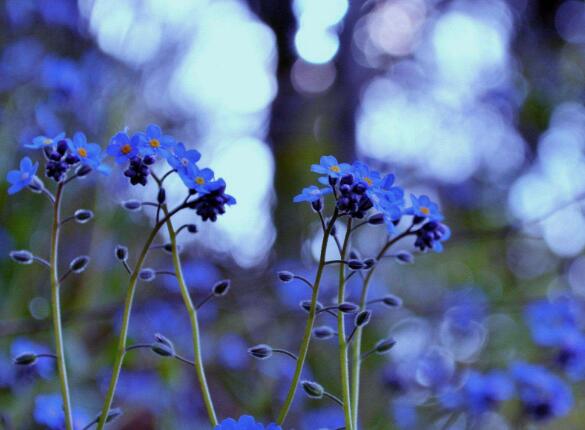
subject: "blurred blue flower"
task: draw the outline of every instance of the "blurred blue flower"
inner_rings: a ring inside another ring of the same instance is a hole
[[[122,165],[127,163],[127,162],[138,154],[138,148],[140,140],[140,136],[136,134],[130,138],[126,132],[119,132],[111,138],[110,143],[107,148],[107,154],[115,158],[116,163]]]
[[[418,383],[425,387],[429,388],[434,391],[441,391],[448,387],[452,381],[455,369],[455,364],[453,358],[449,352],[434,346],[429,351],[419,358],[416,369],[416,378]]]
[[[196,150],[186,150],[184,143],[179,142],[174,148],[173,152],[167,159],[168,164],[175,169],[185,184],[185,185],[189,186],[188,181],[190,180],[189,175],[191,167],[196,165],[196,163],[201,159],[201,154]]]
[[[32,182],[37,171],[39,166],[38,162],[33,163],[29,157],[24,157],[20,163],[19,170],[12,170],[8,172],[6,177],[11,186],[10,186],[8,190],[8,194],[12,195],[20,191],[28,186]]]
[[[480,414],[488,411],[497,409],[500,403],[510,398],[513,393],[513,386],[511,381],[505,373],[498,371],[494,371],[483,374],[471,370],[463,386],[459,389],[448,392],[442,396],[441,401],[447,408],[454,409],[464,409],[470,413],[475,414]]]
[[[23,38],[5,46],[0,61],[0,74],[3,78],[0,84],[0,91],[5,91],[34,77],[36,72],[37,66],[41,61],[44,52],[42,46],[36,39],[30,38]],[[25,2],[20,0],[20,4]]]
[[[321,189],[314,185],[310,186],[305,188],[304,187],[301,193],[293,198],[293,203],[306,202],[314,202],[321,199],[326,195],[332,193],[332,188],[323,188]]]
[[[262,424],[256,422],[252,416],[244,415],[237,421],[231,418],[223,420],[220,424],[215,427],[215,430],[282,430],[282,428],[276,424],[272,423],[266,426]]]
[[[310,410],[302,412],[301,425],[301,429],[338,429],[344,427],[344,417],[343,412],[339,407],[333,406]]]
[[[417,197],[413,194],[410,195],[411,203],[411,207],[406,209],[407,214],[426,219],[428,219],[431,221],[442,221],[444,218],[442,214],[440,213],[439,206],[431,200],[428,196],[424,195]]]
[[[523,405],[523,409],[526,415],[532,419],[538,421],[542,421],[567,415],[573,405],[573,396],[570,388],[565,382],[542,366],[533,365],[522,362],[516,362],[511,367],[511,374],[516,382],[520,399]]]
[[[97,169],[100,165],[102,158],[101,148],[98,144],[92,143],[88,143],[85,134],[81,132],[77,132],[73,137],[73,139],[68,142],[71,152],[78,157],[81,163],[90,167],[93,169]]]
[[[62,399],[60,394],[55,393],[53,394],[41,394],[36,397],[35,400],[33,415],[35,422],[52,430],[63,430],[65,427],[65,416],[64,416]],[[74,411],[73,422],[75,428],[82,428],[89,420],[88,414],[76,408]]]
[[[219,341],[217,345],[219,360],[226,367],[233,369],[240,369],[245,367],[249,361],[248,346],[246,342],[241,338],[243,337],[233,334],[225,334]]]
[[[154,123],[147,126],[145,133],[142,134],[144,138],[140,140],[139,148],[141,156],[142,155],[161,156],[167,159],[171,154],[176,142],[174,138],[168,135],[164,135],[160,127]]]
[[[555,358],[557,363],[566,373],[573,380],[585,380],[585,337],[581,334],[575,334],[571,336],[565,336],[563,342],[559,347]]]
[[[66,58],[60,58],[53,56],[47,56],[42,64],[41,81],[42,85],[47,89],[52,91],[57,100],[68,101],[75,99],[79,100],[84,98],[86,92],[86,88],[84,80],[78,64],[73,60]]]
[[[311,167],[311,171],[322,175],[328,175],[322,179],[325,181],[320,180],[321,183],[328,184],[328,177],[335,178],[339,178],[343,175],[347,173],[351,170],[351,166],[346,163],[339,163],[334,156],[328,155],[330,156],[321,156],[320,160],[320,164],[313,164]]]
[[[525,319],[530,328],[534,342],[543,346],[557,346],[563,343],[567,338],[576,336],[579,334],[576,304],[570,297],[562,297],[551,302],[546,300],[540,300],[530,303],[526,308],[524,314]]]
[[[58,142],[65,139],[65,133],[62,132],[52,138],[45,136],[41,135],[34,138],[32,142],[24,145],[26,148],[35,149],[39,149],[43,148],[47,146],[54,146]]]
[[[417,412],[415,406],[409,402],[400,399],[392,402],[392,410],[394,419],[398,428],[401,429],[421,429],[419,421]]]

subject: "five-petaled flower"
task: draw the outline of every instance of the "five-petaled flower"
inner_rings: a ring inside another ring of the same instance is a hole
[[[328,175],[320,179],[320,182],[326,184],[328,183],[328,177],[335,178],[339,178],[346,173],[350,171],[351,167],[348,163],[339,163],[334,156],[328,155],[330,156],[321,156],[319,164],[313,164],[311,167],[311,171],[322,175]]]
[[[161,156],[165,158],[169,158],[176,143],[175,139],[168,135],[164,135],[160,127],[154,124],[150,124],[146,129],[145,133],[138,133],[141,137],[139,144],[140,155]]]
[[[410,196],[412,206],[406,210],[406,213],[418,217],[431,220],[432,221],[442,221],[444,218],[439,209],[439,206],[431,200],[428,196],[424,195],[417,197],[412,193]]]
[[[7,180],[11,185],[8,190],[8,193],[12,195],[20,191],[30,185],[33,180],[35,176],[39,166],[38,162],[33,163],[29,157],[24,157],[20,163],[19,170],[13,170],[8,172],[7,176]]]
[[[26,148],[35,149],[41,149],[47,146],[52,146],[61,140],[65,139],[65,133],[62,132],[52,138],[42,135],[35,137],[32,142],[24,145]]]
[[[192,169],[201,158],[201,154],[196,150],[186,150],[184,143],[179,142],[174,148],[173,152],[167,159],[168,164],[175,169],[185,184],[188,186],[190,179],[190,172]]]
[[[213,170],[206,168],[201,169],[194,165],[189,167],[189,168],[187,173],[184,178],[181,176],[186,186],[190,189],[195,191],[200,194],[206,194],[211,191],[213,182],[214,174]]]
[[[293,198],[293,202],[297,203],[300,202],[314,202],[322,198],[326,195],[332,192],[331,188],[319,188],[315,185],[311,185],[311,186],[304,188],[301,193]]]
[[[126,132],[119,132],[111,138],[109,146],[107,148],[107,154],[115,158],[116,163],[121,165],[126,163],[138,154],[138,148],[140,140],[140,135],[135,135],[130,138]]]
[[[101,160],[101,148],[98,144],[92,143],[88,143],[85,134],[81,132],[77,132],[69,143],[69,147],[72,153],[79,158],[81,163],[95,169],[99,167]]]

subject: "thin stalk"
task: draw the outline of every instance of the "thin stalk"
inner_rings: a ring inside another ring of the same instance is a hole
[[[114,365],[109,387],[106,396],[100,418],[98,422],[98,430],[102,430],[106,424],[106,420],[112,404],[122,367],[126,349],[127,337],[132,307],[139,274],[146,259],[148,252],[160,229],[173,215],[183,209],[186,206],[182,205],[172,211],[164,218],[155,225],[145,243],[130,278],[128,290],[126,296],[122,321],[122,325],[120,331],[118,346]]]
[[[54,203],[54,209],[51,239],[50,266],[51,288],[51,308],[52,318],[55,340],[55,350],[57,358],[57,362],[61,394],[63,403],[63,407],[65,418],[65,425],[67,430],[73,430],[72,410],[64,349],[63,334],[61,318],[60,291],[60,283],[58,271],[58,257],[60,222],[60,211],[64,184],[60,183],[57,188]]]
[[[339,311],[337,315],[340,370],[342,389],[342,397],[343,401],[342,405],[344,412],[346,430],[353,430],[354,426],[352,419],[352,415],[350,395],[349,363],[348,352],[348,342],[352,339],[346,339],[345,326],[345,314]],[[338,304],[345,302],[345,288],[346,284],[345,273],[345,265],[340,263],[339,270]],[[350,236],[352,229],[352,219],[349,217],[340,255],[340,260],[344,261],[348,249]]]
[[[200,333],[197,312],[189,293],[184,277],[179,254],[177,249],[176,234],[171,220],[168,216],[168,210],[166,205],[162,205],[163,212],[167,218],[167,228],[169,233],[172,251],[173,264],[183,300],[189,316],[191,327],[194,352],[194,364],[196,371],[198,381],[210,423],[214,427],[218,425],[218,421],[211,395],[206,378],[201,351]]]
[[[326,254],[329,237],[338,215],[337,209],[325,229],[321,246],[320,258],[312,290],[311,305],[305,328],[304,335],[302,340],[295,370],[286,398],[278,417],[277,422],[282,425],[290,409],[296,393],[310,343],[313,328],[316,316],[316,306],[322,274],[325,266]]]
[[[351,389],[351,400],[353,424],[356,429],[358,420],[359,408],[360,379],[361,365],[361,348],[363,327],[358,327],[355,333],[355,339],[353,339],[352,349],[351,353],[352,357],[351,375],[353,383]],[[388,241],[380,251],[376,257],[376,263],[368,272],[364,279],[363,284],[360,301],[360,310],[365,310],[367,303],[368,291],[371,279],[380,259],[383,257],[391,246],[403,238],[412,234],[412,225],[410,228],[394,238]]]

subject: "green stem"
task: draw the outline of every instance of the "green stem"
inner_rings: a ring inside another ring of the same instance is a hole
[[[208,415],[210,423],[214,427],[218,425],[218,421],[210,392],[206,378],[201,351],[200,333],[196,308],[195,307],[190,296],[184,277],[179,254],[177,249],[176,236],[176,232],[168,215],[168,210],[165,204],[162,207],[164,213],[167,218],[167,228],[169,233],[172,250],[173,263],[175,272],[183,300],[188,312],[191,326],[194,354],[194,364],[203,399]]]
[[[352,345],[352,364],[351,375],[353,383],[351,389],[351,395],[352,415],[354,427],[357,429],[358,416],[359,412],[359,400],[360,386],[362,337],[363,327],[358,327],[355,333]],[[360,310],[365,310],[367,303],[368,291],[371,279],[380,259],[382,259],[390,247],[398,241],[411,234],[412,225],[410,228],[394,238],[388,241],[380,251],[376,257],[376,263],[368,272],[364,280],[360,300]]]
[[[316,307],[321,278],[325,265],[327,246],[330,234],[338,215],[337,209],[336,209],[329,223],[324,230],[319,263],[312,291],[311,304],[302,342],[299,353],[295,370],[287,396],[278,417],[278,423],[282,425],[290,409],[295,396],[301,374],[306,358],[311,338],[312,331],[317,312]]]
[[[352,415],[350,395],[349,363],[348,358],[348,347],[345,329],[345,314],[339,311],[337,315],[338,325],[338,332],[339,354],[342,389],[343,406],[345,419],[345,429],[352,430],[355,426],[352,420]],[[339,270],[338,304],[345,302],[345,286],[346,282],[345,275],[345,265],[340,263]],[[344,239],[340,253],[340,259],[344,261],[347,252],[352,226],[352,219],[349,218]]]
[[[157,233],[173,215],[184,208],[186,206],[182,205],[172,211],[164,218],[158,222],[152,230],[145,243],[130,278],[128,290],[126,296],[123,315],[122,324],[119,337],[117,352],[109,387],[104,403],[98,425],[98,430],[102,430],[106,424],[106,420],[112,404],[120,374],[126,350],[127,337],[132,306],[139,274],[146,259],[150,247],[156,237]]]
[[[51,302],[53,326],[55,338],[55,345],[61,394],[63,402],[66,430],[73,430],[72,410],[70,396],[64,349],[63,334],[61,318],[60,297],[60,284],[58,272],[58,257],[61,203],[64,184],[60,183],[58,186],[54,202],[54,211],[51,238],[50,267],[51,287]]]

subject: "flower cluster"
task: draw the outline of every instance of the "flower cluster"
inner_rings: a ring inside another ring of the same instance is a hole
[[[41,149],[46,159],[45,168],[46,176],[58,183],[63,182],[67,177],[71,169],[75,168],[75,176],[82,177],[94,170],[107,174],[109,169],[102,164],[103,156],[101,148],[98,144],[88,142],[85,134],[78,132],[71,138],[67,138],[64,132],[52,138],[45,136],[36,136],[31,143],[23,145],[29,149]],[[29,157],[24,157],[20,163],[19,170],[13,170],[7,173],[7,180],[10,184],[9,194],[14,194],[29,186],[35,191],[43,190],[42,184],[36,175],[39,166],[39,162],[33,163]]]
[[[225,213],[225,206],[236,204],[235,198],[225,193],[226,183],[222,178],[216,179],[213,171],[208,168],[200,168],[197,164],[201,157],[200,153],[193,149],[187,150],[184,144],[175,140],[172,136],[164,134],[159,125],[151,124],[142,132],[138,132],[130,136],[126,131],[122,131],[113,136],[107,149],[107,153],[114,158],[117,164],[127,166],[124,175],[129,178],[131,184],[145,186],[152,173],[152,168],[158,160],[165,160],[171,168],[171,172],[176,172],[192,195],[196,194],[200,197],[189,202],[189,207],[195,211],[204,220],[216,221],[218,215]]]
[[[257,423],[253,417],[246,415],[240,417],[238,421],[231,418],[226,419],[216,426],[214,430],[281,430],[281,427],[273,423],[266,426],[262,425],[264,424]]]
[[[425,195],[417,196],[410,194],[411,205],[407,207],[405,201],[404,190],[394,184],[395,178],[393,174],[382,175],[362,162],[357,161],[352,164],[340,163],[332,156],[322,156],[319,164],[312,165],[311,170],[321,176],[318,180],[324,187],[314,185],[304,188],[300,194],[294,197],[293,202],[309,202],[316,211],[322,211],[325,196],[332,194],[335,199],[336,208],[340,216],[348,216],[355,219],[362,219],[369,215],[368,222],[372,224],[384,223],[389,234],[394,234],[395,228],[404,216],[412,216],[412,226],[421,226],[412,233],[416,235],[415,246],[422,251],[432,250],[436,252],[441,252],[443,248],[442,243],[450,238],[450,229],[442,223],[443,217],[437,204]]]

